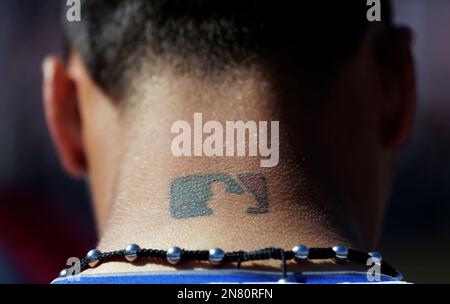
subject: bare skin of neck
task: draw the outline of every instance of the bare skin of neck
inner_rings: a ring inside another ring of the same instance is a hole
[[[293,137],[280,114],[267,83],[254,77],[228,90],[221,90],[227,94],[203,94],[189,82],[177,81],[175,88],[173,82],[160,81],[147,102],[135,102],[119,121],[125,126],[117,141],[118,151],[113,163],[119,164],[112,171],[109,185],[104,187],[111,193],[108,206],[101,212],[104,224],[99,227],[101,236],[98,249],[105,252],[123,249],[127,244],[136,243],[143,248],[166,249],[175,246],[189,250],[207,250],[218,246],[226,251],[253,250],[269,247],[289,249],[298,244],[304,244],[311,247],[331,247],[337,244],[343,244],[356,249],[364,247],[356,226],[345,206],[335,201],[333,196],[321,190],[321,186],[309,172],[308,159],[290,143]],[[175,121],[182,120],[193,123],[193,115],[196,111],[203,113],[204,121],[217,120],[225,125],[225,121],[280,121],[280,161],[276,167],[262,169],[259,157],[175,157],[171,152],[171,142],[175,136],[171,131],[171,126]],[[185,264],[175,267],[163,262],[156,261],[143,265],[137,265],[121,262],[105,263],[86,273],[106,273],[140,271],[165,271],[183,269],[212,268],[207,264]],[[243,268],[256,269],[279,269],[279,261],[263,261],[255,263],[243,264]],[[199,208],[199,199],[206,204]],[[327,266],[334,264],[328,261]],[[233,265],[222,265],[226,268]]]

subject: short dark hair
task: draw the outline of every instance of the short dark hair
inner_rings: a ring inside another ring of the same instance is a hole
[[[116,96],[120,95],[126,87],[133,70],[144,60],[155,60],[176,63],[180,67],[195,63],[197,69],[205,71],[218,71],[226,67],[261,63],[265,62],[290,65],[318,74],[324,69],[330,73],[351,56],[369,27],[366,15],[369,8],[364,0],[326,1],[220,0],[82,0],[82,22],[65,23],[66,32],[69,45],[80,53],[94,81],[109,94]],[[382,2],[382,19],[385,24],[391,24],[389,4],[387,0]]]

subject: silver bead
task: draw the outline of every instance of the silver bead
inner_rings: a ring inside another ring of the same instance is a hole
[[[278,280],[279,285],[280,284],[289,284],[294,283],[294,281],[288,277],[284,277]]]
[[[211,264],[216,265],[216,266],[221,264],[225,256],[225,254],[223,250],[219,248],[214,248],[209,251],[209,260]]]
[[[308,259],[309,255],[309,249],[307,246],[303,245],[296,245],[292,250],[295,255],[295,259],[298,261],[305,261]]]
[[[166,256],[167,260],[169,263],[174,265],[179,263],[181,260],[182,249],[178,247],[172,247],[167,250],[167,254]]]
[[[349,249],[345,246],[339,245],[332,248],[335,253],[335,257],[338,262],[342,262],[347,260],[348,256]]]
[[[62,270],[61,270],[59,274],[59,278],[64,278],[68,277],[68,269],[64,269]]]
[[[86,257],[88,264],[91,268],[93,268],[97,266],[99,262],[99,258],[101,254],[100,250],[94,249],[92,250],[91,250],[87,253]]]
[[[125,258],[130,262],[134,262],[137,258],[137,254],[141,249],[138,245],[134,244],[129,244],[131,245],[126,246],[125,251]]]
[[[381,265],[383,259],[381,254],[378,252],[369,252],[368,254],[372,259],[375,264],[379,264]]]

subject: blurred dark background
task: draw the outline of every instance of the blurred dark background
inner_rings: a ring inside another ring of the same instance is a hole
[[[61,54],[60,4],[66,1],[44,0],[37,1],[19,0],[2,0],[0,4],[0,67],[3,77],[0,83],[0,283],[47,283],[56,276],[69,256],[81,256],[96,243],[95,232],[88,195],[88,190],[84,184],[75,182],[66,177],[61,170],[45,126],[41,103],[41,61],[47,53]],[[417,35],[415,49],[419,87],[418,117],[412,142],[401,155],[398,164],[399,170],[379,249],[390,262],[402,270],[408,280],[417,283],[445,282],[450,283],[450,58],[450,0],[394,0],[397,23],[406,24],[413,28]]]

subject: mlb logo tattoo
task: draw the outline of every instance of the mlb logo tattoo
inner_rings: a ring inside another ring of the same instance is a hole
[[[213,184],[222,182],[225,186],[225,192],[231,194],[242,195],[247,192],[252,194],[255,200],[255,205],[249,207],[244,211],[248,214],[264,214],[269,212],[268,192],[267,181],[263,175],[259,174],[239,174],[236,179],[226,174],[213,174],[209,175],[198,175],[182,177],[177,179],[172,182],[170,188],[171,204],[170,209],[172,217],[177,218],[187,218],[212,215],[214,211],[208,206],[208,203],[214,195],[212,188]]]

